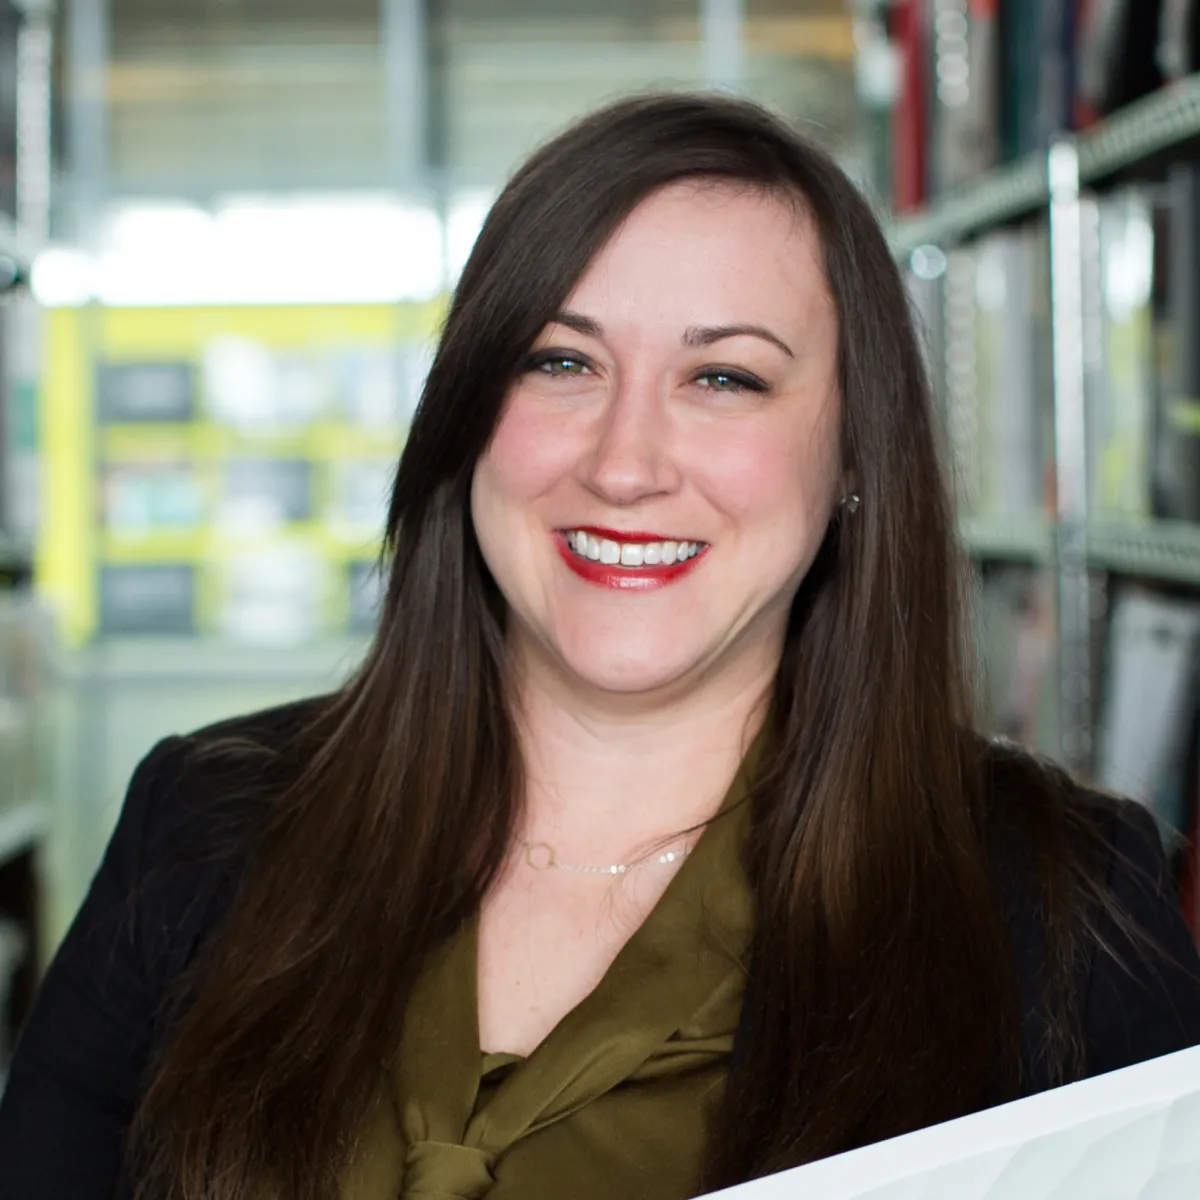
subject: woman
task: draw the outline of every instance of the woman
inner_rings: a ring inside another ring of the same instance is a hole
[[[934,420],[900,278],[867,206],[831,161],[757,108],[722,98],[665,97],[626,101],[585,120],[535,154],[498,199],[463,274],[396,479],[388,525],[389,585],[378,634],[359,673],[340,693],[162,743],[139,768],[101,871],[49,974],[17,1054],[0,1119],[0,1190],[5,1197],[306,1198],[686,1197],[1200,1041],[1200,967],[1170,897],[1152,824],[1133,806],[1088,793],[1048,766],[972,735],[951,512],[937,462]]]

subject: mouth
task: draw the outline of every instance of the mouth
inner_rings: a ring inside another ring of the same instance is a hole
[[[555,539],[561,556],[568,567],[579,577],[592,585],[634,591],[654,590],[675,582],[691,572],[704,558],[709,546],[707,542],[677,537],[664,537],[660,534],[610,530],[592,527],[558,530]]]
[[[569,549],[578,557],[607,566],[629,569],[667,567],[693,559],[707,549],[707,543],[693,540],[666,538],[648,534],[589,529],[565,530],[562,535]]]

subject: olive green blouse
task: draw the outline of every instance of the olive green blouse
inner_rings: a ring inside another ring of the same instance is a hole
[[[744,763],[721,808],[647,918],[622,949],[595,990],[561,1020],[528,1057],[480,1053],[476,984],[477,922],[470,922],[427,964],[410,1003],[401,1051],[384,1084],[383,1097],[342,1190],[342,1200],[522,1200],[553,1195],[592,1200],[634,1195],[641,1200],[679,1200],[694,1195],[708,1124],[722,1094],[744,989],[744,962],[752,930],[752,901],[740,856],[748,817]]]

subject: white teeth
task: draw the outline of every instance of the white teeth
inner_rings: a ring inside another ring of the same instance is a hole
[[[673,541],[620,543],[614,540],[599,538],[581,530],[572,530],[565,533],[565,540],[572,551],[593,561],[630,568],[662,565],[666,566],[687,561],[698,554],[705,544],[700,542]]]

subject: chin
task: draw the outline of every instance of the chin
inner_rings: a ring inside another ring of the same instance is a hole
[[[699,655],[686,653],[685,648],[677,644],[665,653],[662,644],[639,653],[637,648],[624,644],[598,645],[594,643],[560,646],[557,654],[567,675],[585,688],[625,695],[645,694],[669,688],[687,676],[698,665]]]

